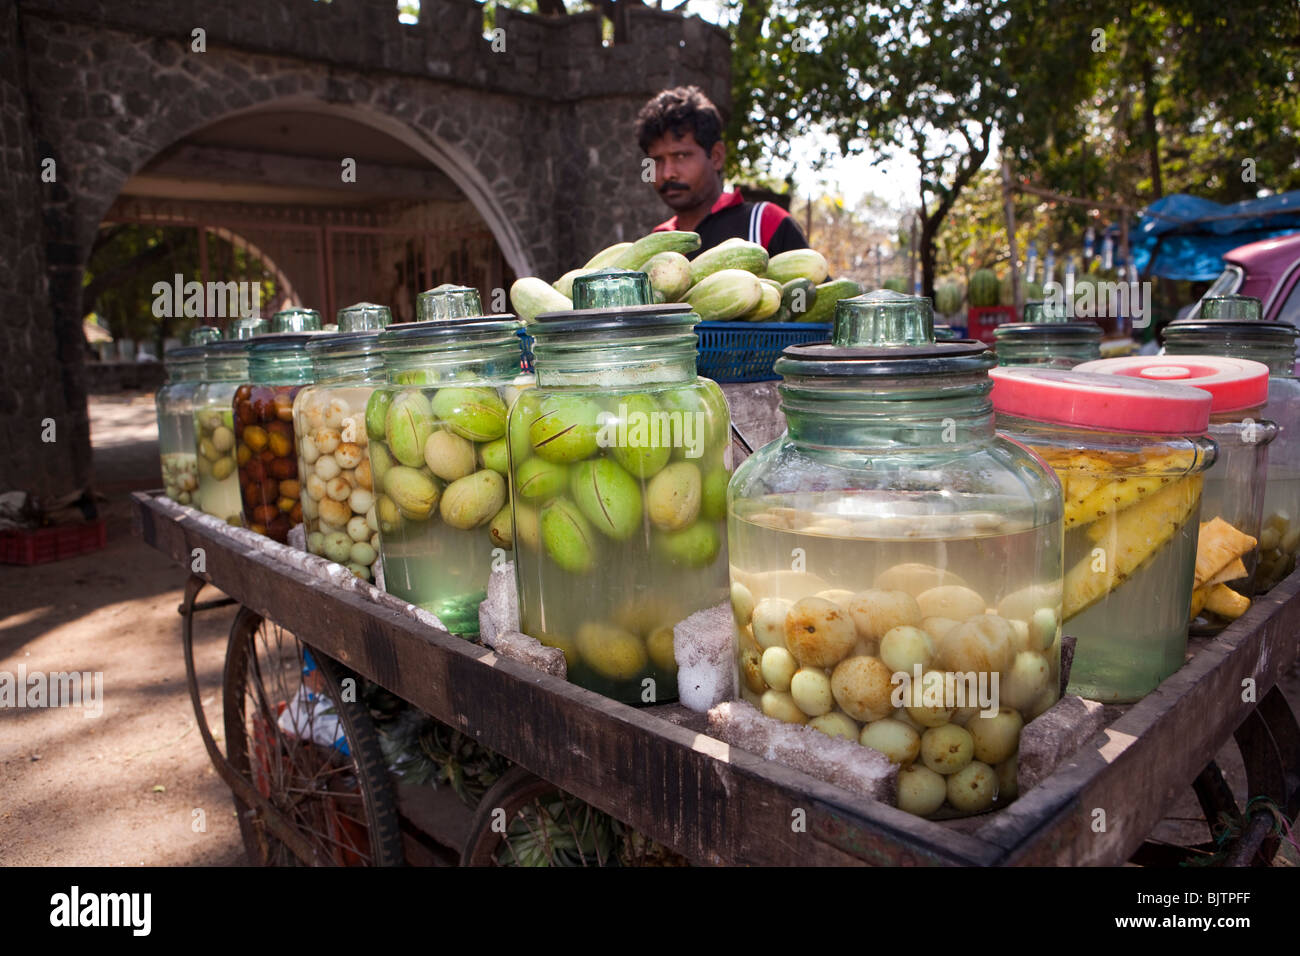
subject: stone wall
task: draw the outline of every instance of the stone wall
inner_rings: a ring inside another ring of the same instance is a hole
[[[131,0],[20,0],[0,14],[0,196],[16,220],[0,240],[0,292],[20,298],[6,310],[6,325],[22,374],[0,378],[0,439],[16,450],[0,468],[0,491],[13,486],[59,494],[89,479],[89,451],[80,338],[80,284],[100,221],[126,181],[164,148],[217,120],[258,108],[328,111],[355,119],[407,142],[456,181],[488,224],[515,272],[556,277],[609,243],[641,234],[669,213],[644,181],[631,121],[643,101],[664,86],[696,82],[725,110],[729,105],[729,45],[725,33],[700,21],[645,8],[629,8],[627,42],[604,47],[598,13],[546,18],[497,9],[497,44],[483,36],[483,6],[468,0],[423,0],[420,24],[400,24],[392,0]],[[36,411],[58,422],[57,451],[35,447],[29,434]],[[58,182],[40,182],[40,161],[55,159]],[[205,52],[193,51],[195,29],[204,30]]]

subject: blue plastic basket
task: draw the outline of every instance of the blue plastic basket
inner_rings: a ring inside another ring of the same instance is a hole
[[[699,337],[698,375],[720,382],[732,383],[765,381],[779,378],[772,369],[776,360],[786,346],[829,340],[831,331],[830,323],[762,323],[742,322],[700,322],[695,327]]]

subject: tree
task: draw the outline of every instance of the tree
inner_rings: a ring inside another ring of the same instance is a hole
[[[839,0],[773,4],[755,30],[756,13],[743,3],[738,20],[736,60],[746,82],[756,83],[759,93],[745,102],[749,113],[735,118],[732,132],[744,141],[739,154],[751,158],[763,148],[784,155],[783,141],[814,124],[834,137],[844,156],[874,150],[878,160],[891,151],[906,150],[916,159],[921,173],[919,254],[924,292],[933,295],[937,237],[955,202],[989,156],[997,136],[1014,122],[1040,131],[1052,126],[1055,97],[1075,91],[1081,82],[1086,29],[1080,21],[1050,16],[1050,0],[972,0],[958,7],[942,0],[902,0],[890,5]]]

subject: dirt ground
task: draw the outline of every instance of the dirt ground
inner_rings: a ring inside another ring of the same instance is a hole
[[[185,684],[177,609],[187,575],[184,570],[131,535],[128,492],[160,485],[152,394],[92,398],[91,407],[97,490],[108,498],[100,506],[108,524],[108,548],[93,554],[31,568],[0,566],[0,672],[90,671],[103,673],[103,715],[90,718],[77,708],[0,709],[0,865],[241,865],[245,860],[229,791],[214,773],[200,739]],[[208,723],[219,736],[221,671],[233,609],[223,609],[199,615],[194,646]],[[1155,837],[1183,844],[1207,839],[1206,826],[1190,786],[1180,793]],[[1240,802],[1244,799],[1244,774],[1235,745],[1229,745],[1218,759]],[[1284,684],[1293,707],[1300,709],[1300,678],[1294,672]],[[1278,856],[1277,865],[1296,866],[1300,855],[1292,849]]]

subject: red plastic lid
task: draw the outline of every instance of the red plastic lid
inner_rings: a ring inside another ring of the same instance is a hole
[[[1201,435],[1208,429],[1212,400],[1206,392],[1188,386],[1153,380],[1081,372],[1072,370],[1031,367],[997,367],[988,373],[993,382],[992,401],[998,412],[1037,421],[1080,427],[1162,435]]]
[[[1199,355],[1158,355],[1154,356],[1134,356],[1088,361],[1075,367],[1077,371],[1132,377],[1140,380],[1174,382],[1202,389],[1212,396],[1212,413],[1228,412],[1263,405],[1267,402],[1269,369],[1266,365],[1252,360],[1228,357]]]

